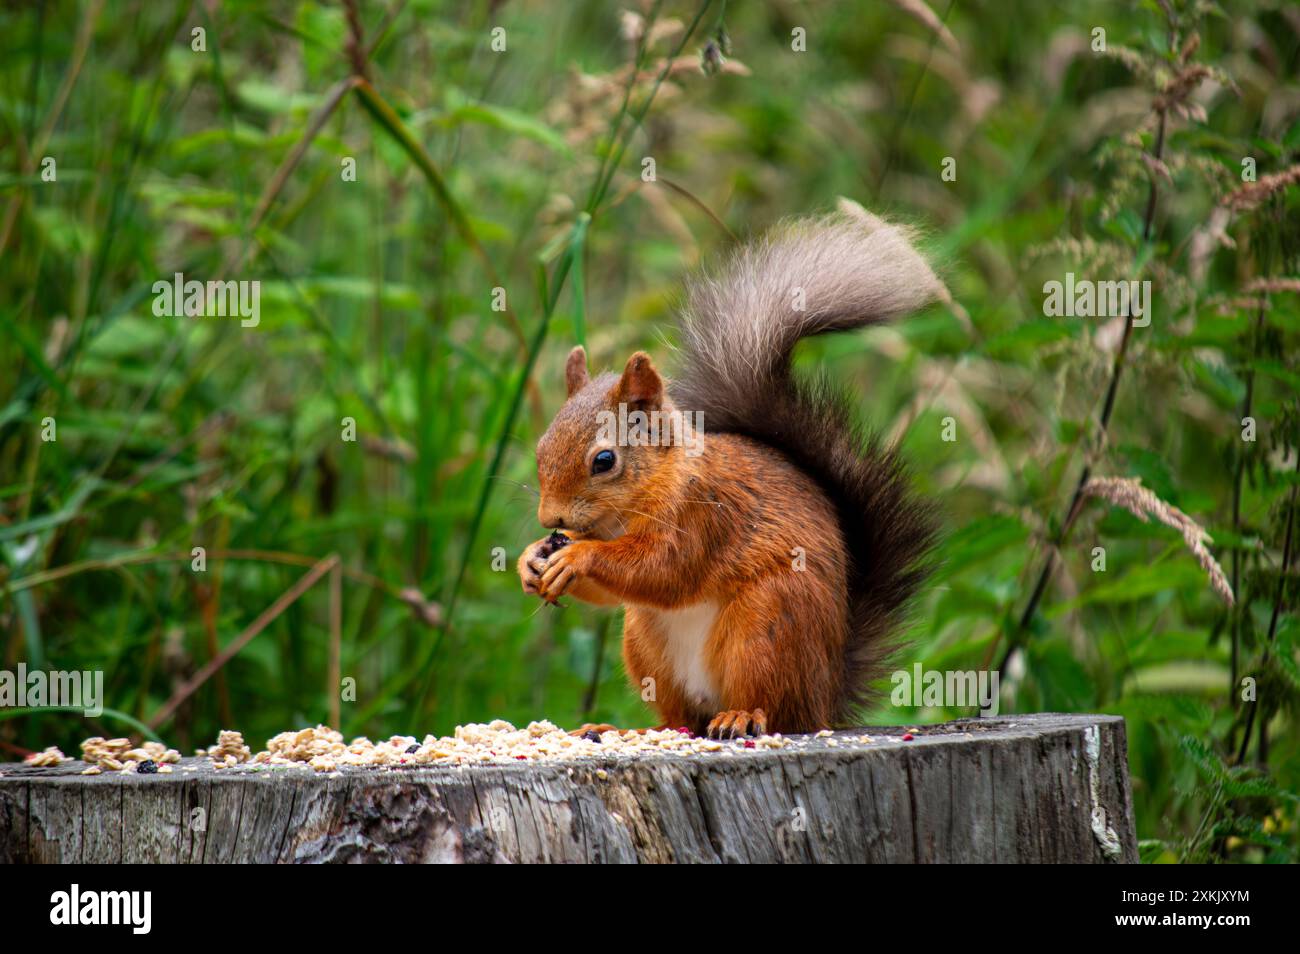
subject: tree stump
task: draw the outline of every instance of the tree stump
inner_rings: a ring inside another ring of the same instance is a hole
[[[207,759],[185,759],[173,774],[83,776],[80,760],[52,769],[0,763],[0,863],[459,862],[1137,862],[1123,719],[1114,716],[1037,714],[922,726],[905,742],[902,728],[852,729],[828,737],[796,736],[785,749],[747,749],[737,743],[718,753],[454,767],[352,768],[325,775],[294,767],[213,769]]]

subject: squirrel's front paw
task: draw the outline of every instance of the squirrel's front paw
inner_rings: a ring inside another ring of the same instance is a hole
[[[525,549],[518,562],[517,567],[523,591],[529,594],[538,594],[541,577],[546,565],[547,558],[550,552],[549,537],[532,543]]]
[[[527,547],[518,562],[517,567],[524,593],[539,594],[542,575],[546,568],[548,559],[556,552],[571,542],[568,537],[556,530],[547,537],[537,541]]]
[[[554,603],[563,595],[578,577],[585,574],[588,564],[588,551],[582,543],[576,543],[553,552],[547,560],[538,585],[538,592],[541,597],[549,602]]]

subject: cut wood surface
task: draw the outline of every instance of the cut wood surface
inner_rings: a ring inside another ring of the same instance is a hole
[[[80,760],[51,769],[0,763],[0,863],[461,862],[1137,862],[1123,720],[1115,716],[1036,714],[921,726],[907,742],[900,727],[850,729],[828,737],[796,736],[782,749],[751,749],[729,742],[724,752],[448,767],[349,768],[325,775],[294,767],[243,767],[215,770],[206,759],[185,759],[172,774],[83,776]]]

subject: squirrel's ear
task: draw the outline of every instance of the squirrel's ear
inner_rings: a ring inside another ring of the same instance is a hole
[[[585,349],[580,345],[573,348],[567,358],[565,369],[565,376],[567,391],[567,396],[571,397],[585,386],[588,382],[588,375]]]
[[[655,368],[649,356],[644,352],[637,351],[628,361],[623,373],[614,390],[614,397],[617,402],[649,408],[657,408],[662,404],[664,392],[663,380]]]

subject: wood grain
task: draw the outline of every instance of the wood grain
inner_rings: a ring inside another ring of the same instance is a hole
[[[907,742],[899,728],[855,729],[826,738],[796,737],[784,750],[736,749],[702,756],[614,757],[565,763],[343,770],[326,776],[295,768],[213,769],[206,760],[185,759],[195,770],[162,775],[82,775],[79,760],[52,769],[0,764],[0,863],[647,862],[1051,862],[1137,862],[1123,720],[1114,716],[1039,714],[924,726]]]

